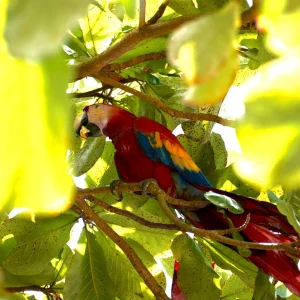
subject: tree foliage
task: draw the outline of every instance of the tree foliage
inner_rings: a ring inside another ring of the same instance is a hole
[[[173,130],[180,124],[182,131],[178,139],[216,188],[275,203],[298,232],[300,227],[299,219],[300,129],[298,114],[300,105],[298,80],[300,72],[300,3],[290,0],[277,1],[265,0],[255,1],[251,8],[246,1],[210,0],[129,1],[125,0],[65,1],[2,1],[0,5],[0,47],[2,107],[0,117],[4,125],[0,150],[1,181],[0,248],[0,297],[11,299],[35,299],[30,291],[39,291],[50,300],[62,296],[67,299],[154,299],[153,289],[146,283],[139,268],[133,265],[126,252],[108,233],[111,228],[140,259],[158,286],[169,293],[175,260],[179,262],[177,282],[186,299],[231,299],[298,299],[282,283],[273,281],[245,258],[245,248],[238,252],[214,240],[186,235],[180,232],[160,207],[155,199],[138,194],[123,193],[122,201],[106,187],[118,177],[114,162],[114,149],[111,141],[103,138],[81,141],[72,130],[72,123],[86,105],[99,101],[120,106],[139,116],[147,116]],[[83,189],[105,186],[97,198],[89,198],[89,205],[108,227],[108,231],[101,230],[91,214],[84,216],[74,203],[78,196],[76,186]],[[235,127],[242,150],[241,157],[234,156],[214,127],[215,123]],[[243,212],[232,199],[212,193],[209,198],[218,206],[231,209],[238,213]],[[236,121],[234,111],[237,106],[244,107],[245,115]],[[129,217],[130,212],[146,222],[142,224]],[[18,214],[16,208],[26,208]],[[161,224],[156,229],[150,223]]]

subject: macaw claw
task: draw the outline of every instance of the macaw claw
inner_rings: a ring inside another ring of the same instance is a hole
[[[116,192],[119,200],[120,202],[123,198],[122,192],[120,192],[118,191],[119,185],[122,181],[120,180],[115,180],[110,183],[110,188],[112,195],[115,195]]]
[[[140,187],[142,190],[142,192],[144,196],[147,196],[147,193],[149,185],[153,183],[153,184],[158,185],[157,181],[155,179],[151,178],[150,179],[142,180],[144,181],[140,182]]]

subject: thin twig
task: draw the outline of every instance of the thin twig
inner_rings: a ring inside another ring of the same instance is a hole
[[[224,119],[216,115],[209,114],[203,113],[190,113],[176,110],[170,107],[162,102],[158,99],[151,96],[143,93],[139,91],[110,78],[102,76],[97,76],[97,78],[104,84],[110,85],[125,91],[136,96],[145,101],[153,105],[157,108],[163,111],[173,117],[187,119],[196,121],[197,120],[204,120],[213,122],[218,123],[225,126],[231,126],[232,121]]]
[[[157,223],[151,222],[140,217],[126,210],[123,210],[112,206],[101,200],[90,195],[85,198],[92,202],[101,207],[107,211],[120,215],[127,217],[144,226],[146,226],[150,228],[162,229],[171,230],[175,230],[177,231],[181,229],[177,226],[173,224]]]
[[[167,195],[166,194],[166,199],[168,203],[174,205],[174,206],[178,206],[197,209],[202,208],[207,206],[210,202],[206,200],[189,201],[181,199],[176,199]],[[99,186],[101,187],[82,189],[77,188],[77,194],[81,196],[98,195],[96,194],[110,193],[111,191],[111,187],[109,186]],[[125,192],[129,193],[140,192],[142,191],[142,189],[139,184],[140,183],[122,183],[122,181],[116,190],[116,191],[121,192]]]
[[[147,21],[147,25],[151,25],[156,23],[163,15],[169,3],[169,0],[164,0],[164,1],[159,7],[156,13]]]
[[[138,1],[140,2],[139,19],[139,28],[140,28],[144,27],[146,23],[145,23],[146,7],[146,0],[142,0]]]
[[[77,197],[76,202],[77,204],[83,212],[86,218],[93,221],[99,229],[105,234],[117,245],[121,248],[136,270],[143,279],[156,298],[158,299],[171,300],[165,293],[161,286],[157,282],[149,271],[145,266],[142,261],[131,246],[120,236],[101,218],[91,209],[82,197]]]
[[[147,39],[156,37],[168,34],[173,31],[187,21],[193,20],[200,17],[200,14],[195,14],[193,15],[186,15],[180,17],[141,28],[138,28],[131,31],[123,38],[118,42],[110,47],[105,51],[86,62],[81,63],[75,66],[74,68],[75,79],[74,77],[72,81],[77,80],[87,76],[92,76],[114,60],[118,58],[125,53],[141,42]]]

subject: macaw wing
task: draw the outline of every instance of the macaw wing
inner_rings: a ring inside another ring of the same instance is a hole
[[[175,136],[166,128],[162,125],[152,120],[145,117],[139,117],[135,123],[135,132],[140,145],[149,158],[155,161],[159,161],[174,168],[185,180],[194,185],[199,185],[212,186],[209,182],[187,152],[185,150]]]

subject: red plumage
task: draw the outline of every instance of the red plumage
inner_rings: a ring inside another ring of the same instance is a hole
[[[156,122],[144,117],[138,118],[129,112],[114,106],[98,104],[85,109],[89,122],[98,126],[103,134],[111,138],[116,150],[115,157],[115,162],[120,178],[126,182],[139,182],[146,179],[154,178],[163,190],[173,196],[185,197],[187,193],[180,191],[180,180],[190,186],[193,186],[202,191],[212,191],[229,196],[241,204],[245,212],[239,215],[227,212],[228,216],[236,227],[241,225],[245,222],[247,214],[251,213],[251,219],[247,227],[241,232],[246,240],[255,242],[274,243],[291,242],[298,239],[298,234],[288,222],[285,216],[281,215],[274,204],[259,202],[249,198],[218,190],[212,188],[207,180],[183,148],[177,139],[167,128]],[[247,258],[266,273],[285,283],[288,288],[295,294],[300,295],[300,273],[294,260],[283,251],[272,251],[252,250],[252,255]],[[228,228],[228,220],[211,205],[196,212],[198,220],[188,219],[195,227],[207,229],[219,229]],[[180,297],[180,292],[176,281],[178,269],[176,269],[173,286],[174,297]],[[177,181],[176,173],[180,177]]]

